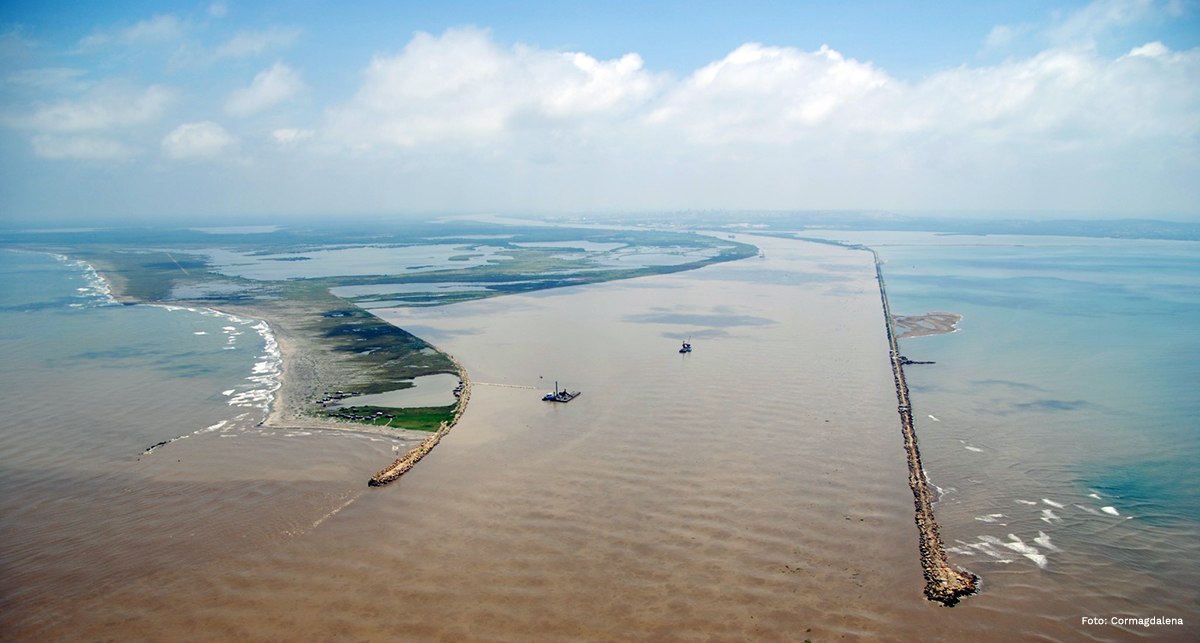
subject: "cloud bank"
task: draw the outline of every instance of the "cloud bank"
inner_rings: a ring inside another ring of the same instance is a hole
[[[718,208],[741,209],[985,209],[1200,213],[1200,49],[1176,50],[1155,39],[1105,54],[1096,40],[1135,24],[1167,20],[1180,6],[1151,0],[1101,0],[1070,14],[1055,14],[1038,24],[999,25],[979,38],[981,51],[990,53],[1041,43],[1039,48],[994,64],[964,64],[909,80],[833,46],[807,48],[748,42],[685,74],[656,71],[635,51],[605,59],[589,53],[498,42],[488,30],[462,26],[436,34],[417,32],[399,49],[333,72],[310,58],[303,74],[282,59],[264,69],[255,56],[298,43],[297,28],[229,29],[201,44],[202,19],[163,15],[95,31],[74,47],[107,52],[111,66],[162,55],[164,43],[187,41],[173,58],[197,60],[191,67],[167,64],[165,77],[149,84],[78,63],[15,66],[0,79],[0,123],[29,143],[22,153],[57,163],[122,164],[125,194],[166,184],[154,172],[170,166],[201,198],[224,192],[224,204],[237,204],[241,194],[269,211],[305,210],[394,211],[402,209],[543,210]],[[16,61],[36,50],[14,30],[7,35]],[[229,21],[230,8],[219,2],[208,6],[205,20]]]

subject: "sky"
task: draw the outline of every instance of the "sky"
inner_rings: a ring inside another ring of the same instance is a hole
[[[1200,4],[1195,0],[908,2],[445,2],[52,2],[0,4],[0,221],[39,222],[106,220],[169,221],[327,215],[481,212],[537,214],[693,210],[875,210],[963,215],[989,213],[1200,220]]]

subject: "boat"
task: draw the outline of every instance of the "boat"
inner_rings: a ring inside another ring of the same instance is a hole
[[[688,353],[692,352],[692,346],[690,343],[690,336],[688,340],[684,340],[680,349],[679,353],[683,354],[684,353]]]
[[[559,390],[557,380],[555,383],[555,392],[546,394],[542,399],[543,401],[567,403],[579,396],[582,393],[578,391],[573,393],[565,389]]]

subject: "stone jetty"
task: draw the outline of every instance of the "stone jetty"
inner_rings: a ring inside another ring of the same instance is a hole
[[[368,486],[377,487],[385,485],[399,478],[414,466],[439,443],[442,438],[455,426],[465,409],[470,395],[471,385],[467,372],[458,361],[451,358],[459,373],[461,384],[457,394],[458,400],[453,414],[450,420],[440,424],[438,430],[393,463],[379,472],[368,481]]]
[[[932,507],[934,499],[920,459],[909,394],[904,376],[903,366],[906,360],[900,355],[878,254],[871,250],[874,256],[890,347],[890,358],[894,376],[900,417],[909,471],[909,483],[914,496],[915,520],[918,527],[921,562],[926,582],[924,593],[928,599],[949,607],[954,606],[963,597],[976,593],[979,588],[979,578],[969,571],[956,569],[948,563]]]

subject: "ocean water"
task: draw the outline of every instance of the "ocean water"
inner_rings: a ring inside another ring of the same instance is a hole
[[[963,315],[959,333],[901,340],[901,350],[910,358],[938,363],[907,368],[924,461],[933,482],[946,490],[936,512],[956,560],[994,579],[1007,567],[1037,565],[1046,576],[1071,578],[1064,587],[1121,585],[1132,599],[1128,610],[1180,616],[1193,623],[1200,612],[1200,375],[1200,244],[1190,242],[1001,236],[976,237],[907,233],[804,232],[869,245],[880,253],[892,309],[897,315],[949,310]]]
[[[208,310],[170,306],[123,306],[109,296],[105,283],[85,264],[46,254],[0,251],[0,490],[0,640],[25,640],[8,634],[16,621],[35,628],[74,612],[73,603],[99,596],[152,574],[206,564],[248,548],[272,546],[327,513],[357,487],[355,476],[333,484],[339,474],[321,473],[322,460],[312,460],[317,472],[291,476],[272,459],[289,454],[286,433],[258,427],[279,384],[280,354],[265,323]],[[352,442],[371,445],[372,462],[391,452],[390,442],[371,443],[361,436]],[[325,445],[332,457],[344,462],[344,447]]]
[[[938,364],[907,369],[926,474],[944,492],[935,510],[952,561],[983,576],[983,592],[948,610],[925,600],[886,341],[870,254],[824,245],[746,236],[765,256],[681,273],[502,297],[433,308],[380,310],[379,315],[449,351],[465,365],[475,384],[467,414],[436,450],[396,484],[367,491],[365,479],[394,458],[398,444],[378,436],[257,427],[268,376],[269,334],[202,310],[112,306],[83,267],[42,255],[0,253],[5,417],[0,418],[0,638],[7,640],[642,640],[646,641],[849,640],[1190,640],[1197,636],[1200,545],[1194,512],[1195,397],[1196,255],[1184,246],[1112,242],[924,237],[872,238],[879,249],[895,313],[947,310],[965,315],[960,333],[901,341],[906,355]],[[1082,617],[1183,617],[1184,627],[1085,626]],[[584,393],[569,405],[540,402],[556,380]],[[189,435],[146,453],[152,443]],[[688,336],[696,351],[676,353]]]

